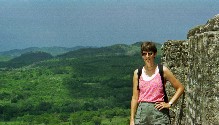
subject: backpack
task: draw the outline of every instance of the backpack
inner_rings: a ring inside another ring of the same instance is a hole
[[[164,102],[168,103],[168,99],[165,88],[165,81],[163,75],[163,65],[159,64],[158,63],[159,74],[160,74],[163,86],[164,94]],[[142,68],[144,67],[140,67],[139,69],[138,67],[138,84],[137,88],[139,91],[139,80],[142,73]]]

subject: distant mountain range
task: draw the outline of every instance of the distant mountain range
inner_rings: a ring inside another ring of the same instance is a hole
[[[1,52],[0,51],[0,55],[9,56],[18,56],[27,52],[31,52],[31,51],[33,52],[40,51],[49,53],[54,56],[57,55],[70,51],[77,50],[77,49],[86,48],[83,46],[78,46],[70,48],[64,47],[41,47],[43,48],[35,47],[31,47],[23,49],[15,49],[7,51]]]
[[[129,55],[129,56],[136,55],[140,55],[140,46],[142,42],[137,42],[135,43],[130,45],[124,44],[117,44],[109,46],[96,48],[82,48],[74,51],[70,51],[66,53],[57,56],[57,57],[66,58],[75,58],[82,57],[99,56],[112,56]],[[158,54],[161,54],[161,48],[162,44],[156,43],[156,45],[158,49]]]
[[[103,56],[107,57],[114,56],[121,56],[123,55],[128,56],[132,56],[136,55],[140,56],[140,46],[142,42],[138,42],[130,45],[124,44],[117,44],[109,46],[103,47],[95,47],[97,48],[91,47],[86,47],[80,46],[71,48],[59,47],[44,47],[42,48],[34,47],[18,50],[13,50],[4,52],[0,52],[0,66],[1,68],[6,67],[19,67],[32,64],[40,61],[47,60],[53,58],[75,58],[98,57]],[[160,57],[161,52],[161,48],[162,44],[156,43],[156,45],[158,49],[158,54]]]
[[[23,54],[30,52],[45,52],[51,54],[53,56],[59,55],[67,52],[77,50],[82,48],[86,48],[88,47],[81,46],[77,46],[75,47],[70,48],[64,47],[44,47],[40,48],[38,47],[33,47],[22,49],[15,49],[7,51],[0,52],[0,61],[6,61],[11,59],[22,55]]]

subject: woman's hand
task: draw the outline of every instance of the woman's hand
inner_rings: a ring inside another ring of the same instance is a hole
[[[167,103],[163,102],[156,102],[155,105],[156,103],[155,107],[156,109],[161,110],[165,108],[167,108],[167,109],[171,107],[171,105]]]

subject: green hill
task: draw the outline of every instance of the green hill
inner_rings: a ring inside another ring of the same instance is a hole
[[[128,47],[128,45],[115,45],[107,47],[93,48],[85,48],[74,51],[71,51],[61,55],[58,55],[58,57],[65,58],[74,58],[83,57],[98,56],[110,56],[121,55],[125,55],[126,51],[126,50]]]
[[[1,68],[6,68],[4,67],[11,68],[16,68],[29,65],[32,64],[45,60],[47,60],[52,58],[54,57],[50,54],[43,52],[27,52],[29,53],[25,53],[18,57],[17,57],[5,62],[1,62],[0,65]]]
[[[26,53],[31,52],[39,52],[39,51],[48,53],[54,56],[58,55],[71,51],[77,50],[83,48],[87,48],[82,46],[77,46],[75,47],[70,48],[62,47],[40,47],[42,48],[36,47],[31,47],[23,49],[15,49],[7,51],[1,52],[0,53],[0,61],[7,61],[11,59],[19,56]]]
[[[131,56],[132,55],[140,55],[140,46],[142,42],[138,42],[131,45],[121,44],[116,44],[111,46],[96,48],[86,48],[80,49],[73,51],[68,52],[57,56],[57,57],[64,58],[74,58],[85,57],[96,56],[94,57],[101,56],[114,56],[127,55]],[[158,49],[158,55],[162,54],[161,53],[161,49],[160,51],[161,45],[162,44],[156,43],[156,45]]]

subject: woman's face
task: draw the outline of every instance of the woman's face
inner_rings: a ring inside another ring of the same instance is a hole
[[[142,57],[145,63],[148,64],[154,63],[154,58],[155,60],[156,53],[155,53],[151,51],[143,51],[142,53]]]

